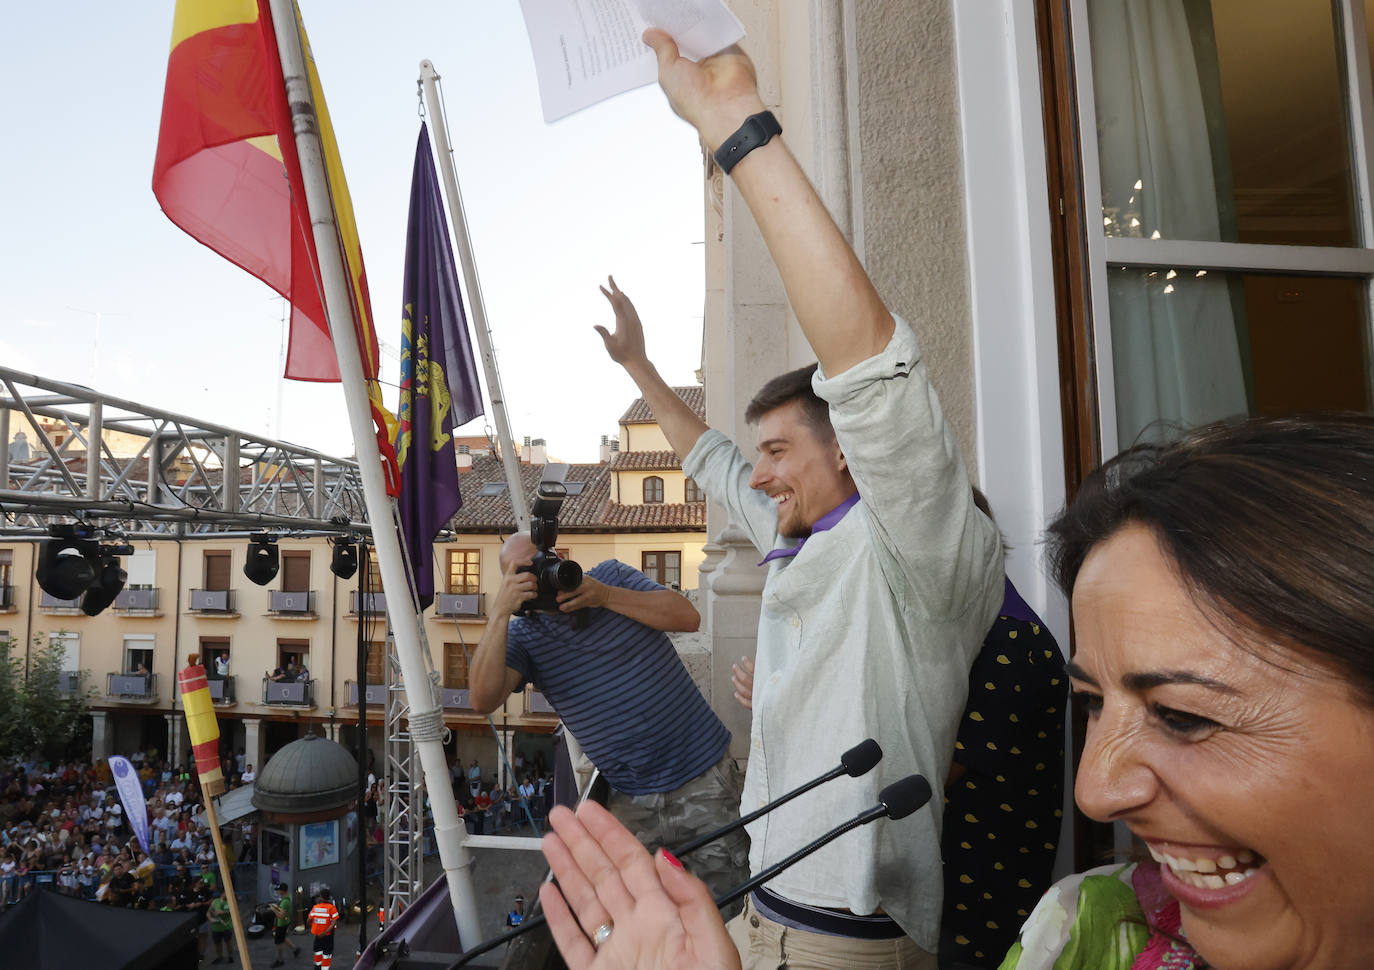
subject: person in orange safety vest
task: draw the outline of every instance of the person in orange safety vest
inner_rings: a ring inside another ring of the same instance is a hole
[[[309,911],[306,922],[314,940],[314,965],[321,970],[330,970],[332,961],[334,929],[340,919],[340,913],[333,904],[331,891],[326,887],[322,887],[319,892],[319,899]]]

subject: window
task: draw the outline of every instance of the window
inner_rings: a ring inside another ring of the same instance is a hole
[[[304,670],[309,678],[309,651],[310,641],[306,639],[292,639],[278,638],[277,643],[278,664],[286,673],[289,680],[299,676]]]
[[[444,654],[443,687],[451,689],[466,689],[468,685],[468,660],[462,643],[446,642],[443,646]]]
[[[198,639],[201,662],[209,679],[218,679],[228,675],[228,668],[230,653],[230,639],[226,637],[217,637],[203,636]]]
[[[705,493],[695,481],[693,478],[687,477],[684,483],[684,501],[688,503],[699,502],[705,501]]]
[[[204,551],[204,589],[221,591],[231,589],[231,555],[229,551]]]
[[[364,575],[359,578],[363,583],[361,590],[368,592],[383,592],[383,587],[379,564],[373,550],[369,549],[366,559],[366,569]]]
[[[1096,381],[1078,371],[1101,426],[1090,446],[1109,456],[1142,437],[1156,438],[1223,417],[1314,409],[1370,409],[1370,289],[1374,274],[1370,165],[1350,133],[1366,131],[1374,118],[1369,81],[1350,52],[1370,50],[1374,0],[1299,0],[1257,8],[1243,0],[1164,6],[1113,0],[1084,0],[1071,27],[1072,58],[1091,79],[1080,90],[1079,117],[1097,122],[1069,152],[1081,152],[1088,304],[1070,330],[1088,335]]]
[[[448,592],[452,594],[475,594],[480,592],[480,549],[462,549],[460,550],[451,550],[448,555]]]
[[[149,634],[130,634],[123,637],[124,657],[124,669],[125,673],[147,675],[154,670],[154,636]],[[68,655],[70,658],[72,648],[68,645]]]
[[[13,604],[12,565],[13,554],[10,549],[0,550],[0,609],[10,608]]]
[[[310,552],[305,549],[281,553],[281,591],[286,592],[310,592]]]
[[[478,493],[479,497],[492,497],[505,494],[507,487],[507,483],[503,482],[489,482],[481,486]]]
[[[662,503],[664,499],[664,486],[663,479],[658,476],[648,476],[643,481],[643,500],[645,504],[656,503]]]
[[[366,677],[369,685],[384,685],[386,681],[385,669],[386,647],[384,642],[368,642],[366,650]]]
[[[61,672],[76,672],[81,670],[80,655],[80,633],[60,632],[49,632],[48,637],[50,645],[62,651],[62,663],[60,668]],[[148,669],[151,670],[151,650],[149,650],[148,663]],[[130,638],[126,637],[125,642],[127,647]],[[0,640],[5,640],[4,636],[0,634]],[[133,670],[133,666],[125,669]],[[146,638],[151,642],[151,637]]]
[[[642,571],[650,578],[662,585],[674,588],[681,588],[681,553],[677,551],[647,551],[642,553]]]

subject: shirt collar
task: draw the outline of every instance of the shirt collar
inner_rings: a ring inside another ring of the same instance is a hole
[[[818,518],[812,527],[811,535],[826,531],[834,527],[850,510],[859,500],[859,495],[856,491],[830,511]],[[757,564],[761,566],[776,559],[795,556],[803,547],[808,537],[804,537],[794,546],[773,549]]]

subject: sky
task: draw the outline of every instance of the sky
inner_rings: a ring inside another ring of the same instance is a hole
[[[419,125],[418,63],[428,57],[440,73],[454,157],[513,434],[547,439],[552,458],[595,462],[601,434],[616,434],[616,421],[638,393],[631,381],[606,356],[592,325],[614,320],[597,287],[609,272],[635,301],[645,322],[649,354],[670,384],[690,384],[700,361],[704,288],[701,154],[694,131],[674,116],[657,86],[644,87],[547,126],[542,119],[533,62],[517,2],[299,0],[333,121],[356,212],[379,336],[388,404],[394,408],[399,367],[401,282],[410,180]],[[179,414],[343,456],[353,451],[340,386],[283,381],[284,306],[273,291],[186,235],[163,215],[150,189],[174,5],[170,0],[124,4],[77,2],[19,5],[6,19],[9,42],[0,70],[8,150],[0,154],[0,365]],[[483,434],[490,417],[477,419],[458,433]]]

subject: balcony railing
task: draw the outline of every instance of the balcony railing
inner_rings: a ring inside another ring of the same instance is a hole
[[[441,688],[441,706],[445,709],[473,711],[469,696],[469,689],[447,688]]]
[[[263,677],[262,703],[267,705],[282,706],[300,706],[313,707],[315,702],[313,697],[315,681],[313,679],[306,681],[274,681],[269,677]]]
[[[191,589],[190,594],[190,610],[197,613],[208,614],[229,614],[235,612],[233,590],[219,590]]]
[[[81,603],[81,597],[69,599],[59,598],[45,591],[40,591],[40,599],[39,603],[40,609],[52,611],[79,610]]]
[[[295,616],[311,615],[315,614],[315,591],[285,591],[271,590],[270,595],[270,613],[286,616],[297,615]]]
[[[0,584],[0,610],[9,610],[15,608],[14,593],[14,587],[9,584]]]
[[[155,612],[158,608],[159,590],[152,587],[127,587],[118,593],[111,607],[117,612]]]
[[[233,675],[222,677],[212,677],[207,680],[211,698],[213,704],[231,704],[236,703],[236,692],[235,679]]]
[[[527,695],[526,708],[526,713],[531,714],[556,714],[555,710],[544,695],[538,691],[530,690]]]
[[[479,617],[485,615],[485,593],[467,593],[461,594],[441,593],[437,595],[436,610],[436,615],[454,617]]]
[[[134,674],[108,673],[106,695],[111,699],[129,702],[138,702],[149,703],[157,700],[157,674]]]
[[[386,600],[384,592],[377,592],[359,593],[355,590],[351,595],[350,603],[352,614],[384,614],[386,610]]]
[[[58,676],[58,680],[57,689],[59,693],[66,695],[71,695],[79,693],[81,689],[81,685],[82,675],[80,671],[61,671]]]
[[[386,687],[382,684],[368,683],[366,687],[366,700],[369,706],[375,705],[381,706],[386,704]],[[351,680],[346,680],[346,686],[348,699],[347,703],[351,706],[358,706],[358,682]]]

